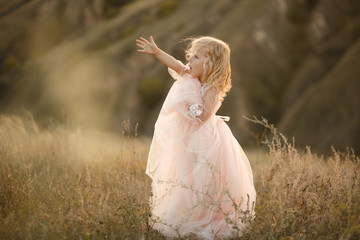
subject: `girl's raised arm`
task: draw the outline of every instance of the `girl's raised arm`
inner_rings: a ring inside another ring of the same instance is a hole
[[[137,44],[136,44],[139,48],[141,48],[136,51],[148,54],[153,55],[166,66],[169,67],[175,71],[179,74],[181,74],[183,70],[183,65],[177,60],[172,56],[168,54],[159,48],[154,41],[152,36],[150,36],[150,41],[142,37],[138,39],[136,39]]]

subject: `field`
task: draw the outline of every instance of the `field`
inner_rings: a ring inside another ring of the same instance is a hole
[[[150,139],[138,137],[135,130],[130,128],[128,122],[124,122],[124,135],[116,136],[94,131],[87,131],[69,126],[55,124],[45,129],[40,129],[30,114],[23,116],[0,115],[0,239],[165,239],[146,224],[150,211],[148,200],[151,189],[151,181],[145,174],[146,160]],[[264,126],[268,133],[265,151],[260,148],[245,150],[252,164],[257,193],[256,216],[239,239],[360,239],[360,160],[350,148],[345,154],[334,150],[331,157],[321,157],[311,153],[310,148],[300,151],[295,148],[293,141],[289,141],[265,120],[254,119],[250,120]]]

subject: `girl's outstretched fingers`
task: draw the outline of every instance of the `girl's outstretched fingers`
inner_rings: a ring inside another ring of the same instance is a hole
[[[152,44],[156,45],[154,41],[153,36],[150,36],[150,40]]]
[[[139,52],[150,54],[155,54],[156,50],[157,50],[157,46],[154,41],[152,36],[150,36],[150,42],[146,39],[142,37],[141,37],[138,39],[136,39],[137,44],[136,45],[141,49],[137,49],[138,53]]]
[[[147,40],[142,37],[138,38],[140,39],[136,39],[136,43],[137,41],[136,45],[141,49],[137,49],[138,52],[144,52],[145,45],[147,41]]]

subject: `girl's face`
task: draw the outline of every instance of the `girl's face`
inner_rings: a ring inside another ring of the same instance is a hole
[[[203,66],[205,58],[206,58],[205,53],[202,49],[198,49],[196,50],[195,50],[193,55],[190,57],[188,66],[190,67],[190,74],[194,77],[198,78],[202,84],[204,82],[203,75]]]

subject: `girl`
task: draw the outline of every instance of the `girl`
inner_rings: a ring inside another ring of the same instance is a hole
[[[182,237],[193,236],[199,239],[219,239],[241,234],[247,220],[252,219],[256,195],[253,183],[252,169],[245,154],[226,123],[230,118],[215,115],[231,86],[230,49],[228,45],[219,39],[206,36],[191,39],[186,51],[186,58],[189,62],[186,66],[167,53],[158,48],[152,37],[148,40],[142,37],[136,40],[139,52],[153,55],[167,67],[171,76],[176,80],[168,93],[157,120],[148,158],[146,173],[153,179],[152,188],[153,195],[151,199],[152,215],[149,222],[166,237]]]

